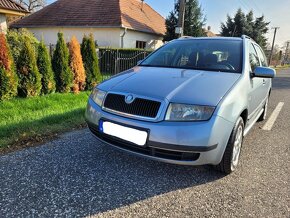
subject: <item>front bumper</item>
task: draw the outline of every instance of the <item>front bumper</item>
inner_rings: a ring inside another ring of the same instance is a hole
[[[86,111],[86,120],[91,131],[98,139],[119,149],[144,157],[169,163],[187,165],[193,165],[218,164],[221,160],[234,124],[218,116],[213,116],[209,121],[197,122],[170,122],[166,121],[158,122],[149,122],[131,119],[112,114],[104,111],[90,99]],[[147,142],[145,146],[138,146],[105,134],[99,132],[98,124],[100,119],[108,120],[123,125],[150,130]]]

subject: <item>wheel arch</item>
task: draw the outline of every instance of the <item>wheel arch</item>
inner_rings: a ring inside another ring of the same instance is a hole
[[[244,109],[240,115],[240,118],[241,116],[244,122],[244,125],[246,125],[248,118],[248,109]]]

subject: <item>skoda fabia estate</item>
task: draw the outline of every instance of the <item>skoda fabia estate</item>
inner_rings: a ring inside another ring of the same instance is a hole
[[[89,99],[86,114],[86,120],[91,131],[98,139],[110,145],[133,154],[169,163],[188,165],[214,165],[216,169],[228,174],[237,169],[244,137],[256,122],[266,118],[267,108],[272,83],[271,78],[275,77],[275,71],[268,67],[266,58],[260,46],[247,36],[239,38],[195,38],[187,37],[169,42],[142,61],[135,67],[117,75],[95,87]]]

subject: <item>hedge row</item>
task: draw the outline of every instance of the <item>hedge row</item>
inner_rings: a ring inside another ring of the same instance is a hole
[[[83,37],[82,47],[74,36],[68,44],[66,44],[62,33],[58,33],[58,41],[51,60],[47,49],[43,41],[39,42],[31,33],[23,29],[18,31],[11,31],[5,36],[2,32],[0,35],[0,100],[10,99],[16,96],[27,97],[48,94],[55,92],[72,92],[76,93],[86,89],[92,89],[95,85],[101,81],[101,75],[100,73],[94,40],[92,35]]]

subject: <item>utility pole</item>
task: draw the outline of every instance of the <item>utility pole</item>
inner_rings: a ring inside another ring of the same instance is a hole
[[[278,29],[281,27],[274,27],[271,29],[274,29],[274,35],[272,45],[271,51],[269,59],[269,66],[271,63],[273,54],[275,41],[277,30]]]
[[[180,36],[178,37],[182,37],[184,33],[184,26],[185,10],[185,0],[179,0],[179,14],[178,25],[175,32]]]
[[[283,64],[284,63],[288,60],[288,50],[290,42],[290,41],[287,41],[287,43],[285,53]]]

